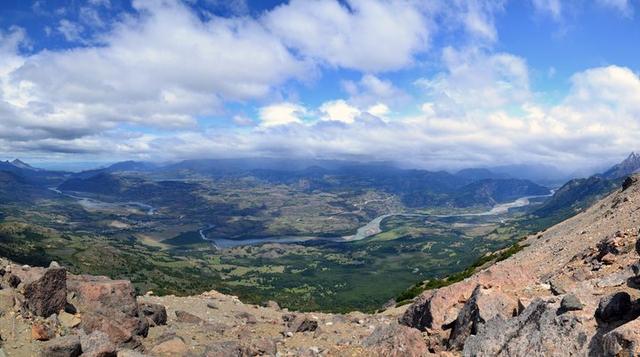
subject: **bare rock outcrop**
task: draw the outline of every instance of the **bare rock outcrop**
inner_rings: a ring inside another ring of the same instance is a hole
[[[462,349],[467,338],[471,335],[475,335],[483,324],[492,319],[498,317],[505,319],[511,318],[516,315],[518,307],[517,301],[502,292],[489,289],[484,289],[479,285],[475,288],[471,297],[465,304],[454,323],[448,343],[451,349]]]
[[[571,355],[578,356],[587,356],[589,349],[589,336],[580,319],[570,314],[557,315],[558,304],[541,300],[536,300],[523,311],[518,317],[507,319],[498,316],[483,325],[477,335],[473,335],[468,338],[464,346],[463,352],[465,356],[565,356]]]

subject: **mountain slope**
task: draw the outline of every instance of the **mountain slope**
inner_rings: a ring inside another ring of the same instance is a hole
[[[636,154],[635,152],[631,152],[627,158],[618,164],[615,165],[600,175],[606,179],[617,179],[621,178],[626,177],[640,171],[640,154]]]

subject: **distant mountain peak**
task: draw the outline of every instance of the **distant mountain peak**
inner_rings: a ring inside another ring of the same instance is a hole
[[[625,177],[640,171],[640,154],[636,153],[632,151],[625,160],[615,165],[611,168],[602,174],[605,178],[611,179],[615,179]]]
[[[23,169],[35,170],[37,169],[28,164],[17,158],[10,162],[13,166]]]

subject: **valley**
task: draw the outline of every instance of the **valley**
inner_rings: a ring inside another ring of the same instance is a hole
[[[374,311],[390,301],[405,299],[407,288],[426,280],[437,280],[464,270],[491,252],[511,246],[526,235],[543,229],[571,214],[569,203],[581,202],[582,194],[558,205],[558,200],[585,185],[562,187],[552,196],[553,191],[527,180],[499,177],[469,178],[449,173],[399,169],[378,164],[332,163],[301,164],[295,169],[284,170],[275,163],[235,163],[216,160],[155,166],[132,163],[122,163],[103,169],[78,173],[57,173],[46,176],[38,170],[36,181],[24,169],[18,172],[25,180],[15,182],[16,188],[32,192],[23,199],[7,200],[0,205],[0,254],[18,262],[47,264],[51,259],[62,263],[75,273],[90,273],[130,279],[140,293],[189,295],[212,289],[239,296],[243,300],[254,304],[273,299],[288,308],[309,311]]]

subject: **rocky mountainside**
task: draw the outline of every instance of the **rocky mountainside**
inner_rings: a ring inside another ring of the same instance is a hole
[[[640,225],[640,184],[638,176],[625,180],[621,188],[574,217],[520,242],[524,249],[504,260],[481,269],[469,278],[449,286],[424,292],[409,305],[393,307],[376,314],[352,313],[348,314],[298,313],[280,309],[274,301],[261,306],[246,305],[236,298],[213,291],[190,297],[155,296],[151,293],[136,297],[131,282],[100,277],[72,275],[54,263],[48,268],[19,266],[6,261],[0,262],[0,316],[1,356],[253,356],[257,355],[302,356],[573,356],[634,356],[640,354],[640,263],[638,253],[638,229]]]
[[[640,171],[640,154],[636,154],[635,152],[631,152],[627,158],[621,162],[615,165],[601,175],[608,179],[614,179],[628,176]]]

